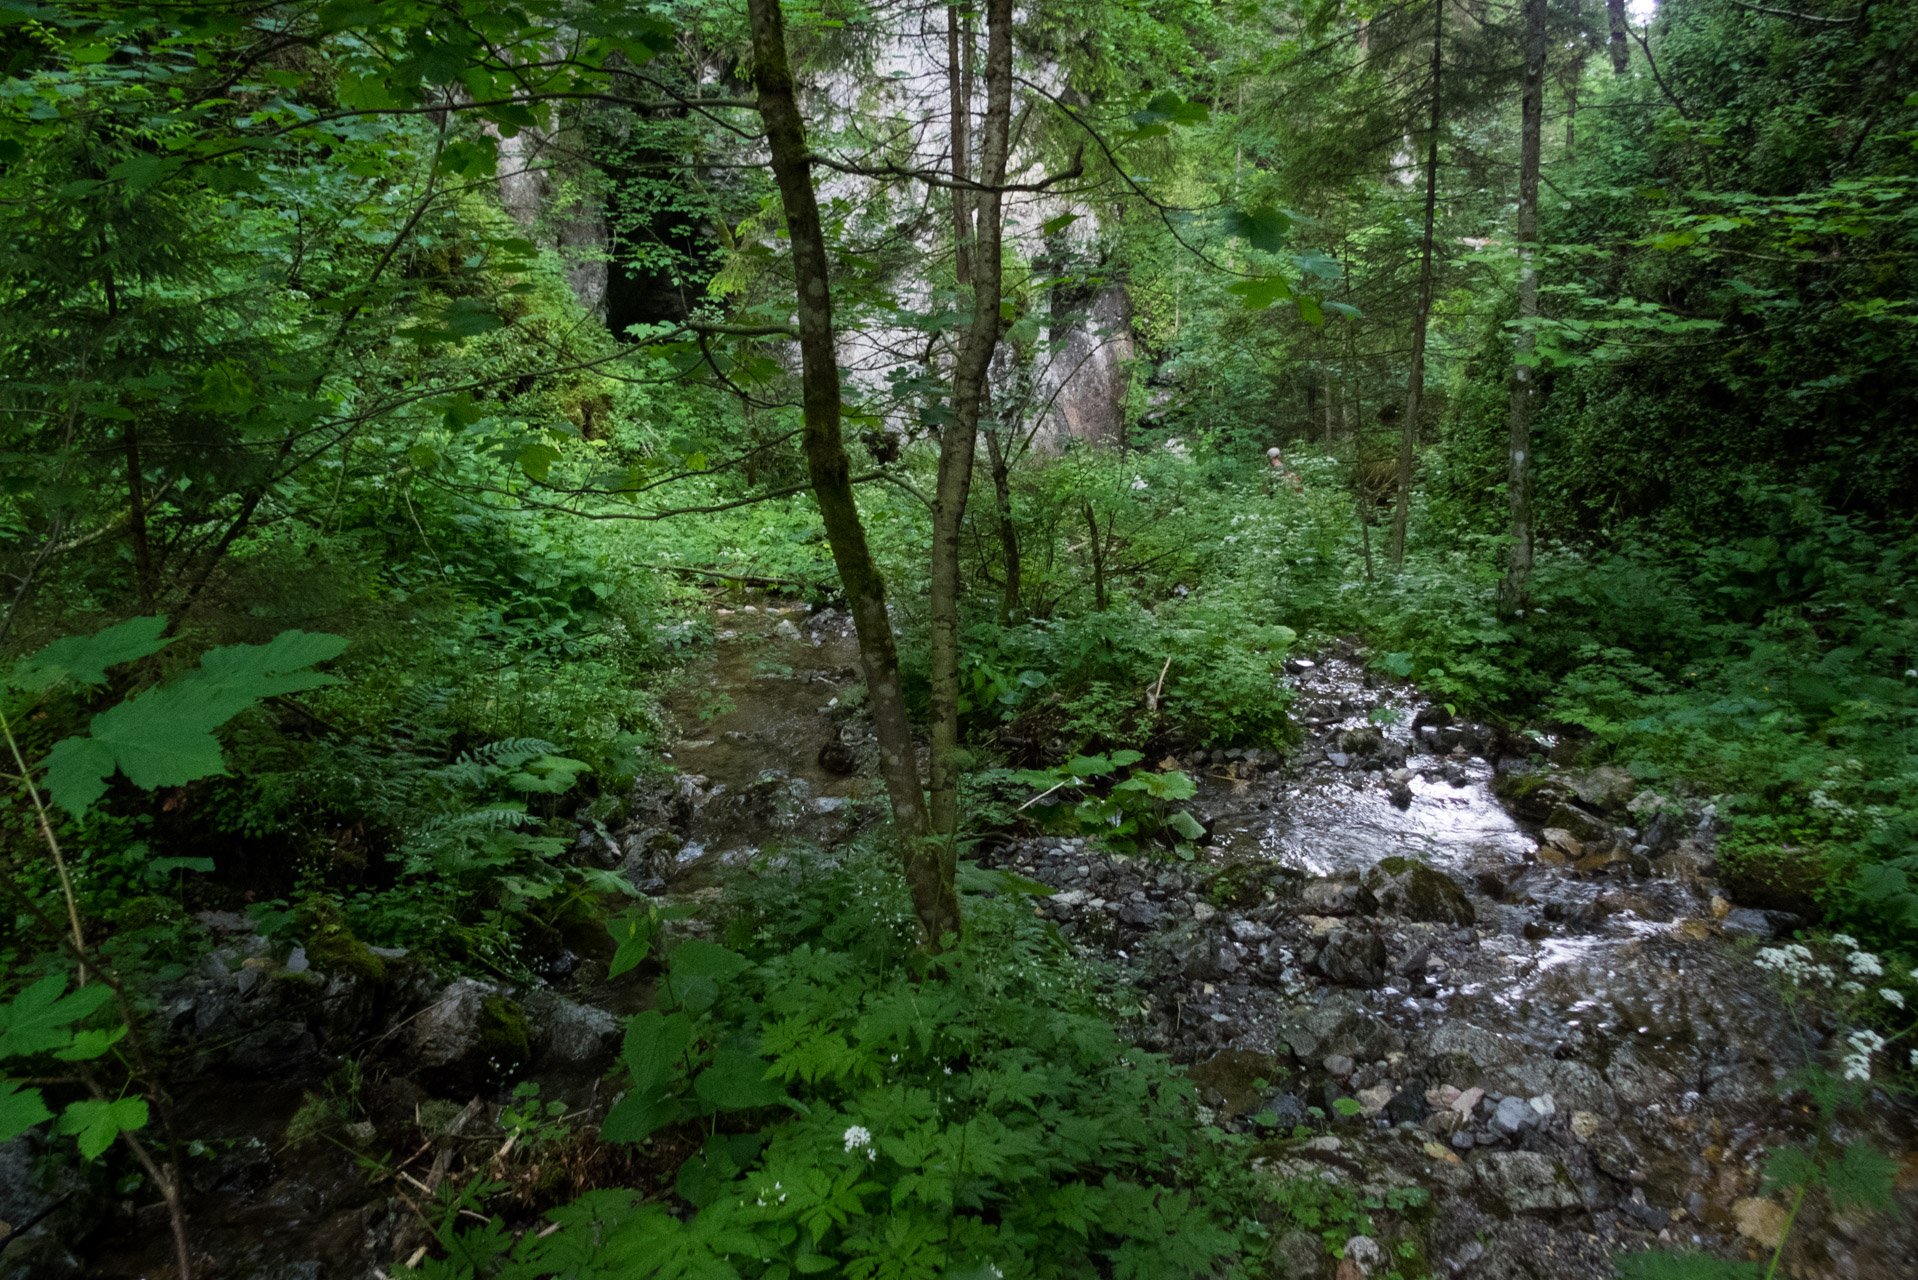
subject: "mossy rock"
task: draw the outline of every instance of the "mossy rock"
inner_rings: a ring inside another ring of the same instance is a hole
[[[530,1024],[519,1004],[504,996],[492,995],[482,1000],[475,1030],[480,1053],[489,1062],[501,1067],[529,1062],[532,1056],[532,1033]]]
[[[296,914],[301,930],[302,941],[310,967],[319,972],[354,975],[377,985],[385,985],[388,975],[385,960],[354,935],[336,904],[328,898],[309,898],[298,905]]]
[[[1723,886],[1734,901],[1742,905],[1787,912],[1816,922],[1823,914],[1818,895],[1838,877],[1831,861],[1817,847],[1720,847],[1717,869]]]
[[[1342,751],[1359,756],[1370,756],[1378,753],[1383,749],[1384,739],[1380,730],[1374,726],[1343,731],[1340,735],[1340,746]]]
[[[1451,877],[1414,859],[1396,856],[1383,859],[1365,873],[1361,883],[1377,899],[1380,911],[1416,921],[1468,926],[1476,922],[1476,911],[1465,892]]]
[[[1222,906],[1244,910],[1263,903],[1268,890],[1281,899],[1295,894],[1304,876],[1298,869],[1277,863],[1265,862],[1242,862],[1228,865],[1217,872],[1206,885],[1206,892],[1212,901]]]
[[[1492,784],[1493,792],[1511,809],[1522,817],[1535,821],[1543,821],[1557,806],[1576,800],[1576,794],[1564,779],[1552,773],[1506,774],[1496,776]]]

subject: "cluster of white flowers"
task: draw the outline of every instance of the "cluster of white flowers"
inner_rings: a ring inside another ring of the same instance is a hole
[[[855,1124],[846,1129],[843,1135],[846,1153],[850,1153],[865,1148],[868,1160],[876,1160],[877,1152],[872,1146],[872,1135],[865,1127]]]
[[[1811,950],[1802,944],[1792,943],[1779,948],[1761,948],[1756,957],[1756,963],[1759,967],[1774,971],[1795,985],[1811,980],[1829,984],[1836,980],[1837,974],[1831,966],[1817,963]]]
[[[770,1203],[784,1203],[788,1197],[783,1191],[783,1183],[775,1181],[771,1190],[777,1193],[776,1201]],[[766,1192],[762,1190],[756,1201],[759,1207],[769,1207],[769,1202],[766,1197]]]
[[[1851,1031],[1847,1036],[1848,1048],[1843,1059],[1843,1076],[1849,1080],[1862,1081],[1871,1079],[1871,1056],[1887,1044],[1884,1037],[1869,1028],[1862,1028]]]
[[[1142,477],[1136,474],[1129,488],[1135,491],[1141,491],[1149,488],[1148,484]]]

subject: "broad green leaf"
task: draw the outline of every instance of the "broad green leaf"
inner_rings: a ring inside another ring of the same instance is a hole
[[[750,966],[750,961],[745,957],[718,944],[702,939],[689,939],[676,947],[670,955],[669,966],[674,977],[705,977],[717,982],[725,982],[736,976]]]
[[[52,1056],[63,1061],[85,1061],[99,1057],[126,1035],[128,1029],[124,1024],[105,1029],[83,1029],[74,1034],[69,1047],[55,1051]]]
[[[17,688],[31,692],[41,691],[67,678],[89,686],[104,683],[106,668],[153,654],[171,642],[160,636],[167,623],[164,617],[141,617],[110,627],[91,636],[62,638],[17,663],[9,681]]]
[[[338,678],[305,668],[338,655],[347,645],[342,637],[286,631],[267,644],[226,646],[207,652],[199,668],[166,685],[150,689],[93,717],[88,735],[67,738],[56,744],[46,759],[48,791],[55,803],[79,818],[105,792],[107,779],[117,769],[143,790],[178,785],[226,772],[223,754],[211,731],[261,699],[335,683]]]
[[[642,1141],[656,1130],[676,1120],[681,1113],[681,1104],[676,1097],[630,1093],[610,1108],[600,1130],[600,1137],[608,1142],[635,1143]]]
[[[83,988],[64,996],[67,980],[66,975],[54,972],[29,986],[11,1001],[0,1006],[0,1058],[25,1056],[67,1046],[74,1038],[69,1026],[99,1009],[111,996],[111,990],[101,984]]]
[[[1293,289],[1286,280],[1278,276],[1269,276],[1239,282],[1227,287],[1227,292],[1242,297],[1246,309],[1263,309],[1294,297]]]
[[[148,1119],[148,1104],[140,1098],[125,1098],[113,1101],[87,1100],[70,1104],[60,1118],[57,1132],[77,1136],[79,1149],[84,1158],[91,1160],[103,1154],[123,1131],[134,1131],[144,1127]]]
[[[1197,840],[1205,834],[1203,826],[1187,811],[1179,810],[1168,821],[1168,826],[1181,835],[1190,840]]]
[[[656,1010],[650,1010],[628,1019],[622,1045],[621,1062],[626,1067],[634,1093],[654,1093],[675,1079],[684,1068],[685,1052],[691,1041],[693,1026],[690,1018],[683,1014],[665,1015]]]
[[[657,913],[647,909],[631,911],[609,922],[607,926],[616,944],[616,950],[608,968],[608,977],[616,977],[631,970],[643,961],[650,952],[653,939],[657,933],[661,923]]]
[[[39,1089],[23,1088],[18,1081],[0,1079],[0,1143],[8,1142],[33,1126],[53,1118],[53,1113],[48,1111]]]
[[[1267,253],[1280,253],[1283,249],[1286,237],[1293,224],[1293,218],[1283,211],[1267,207],[1250,211],[1235,209],[1228,210],[1223,220],[1227,234],[1243,238],[1254,248]]]
[[[785,1097],[784,1091],[774,1082],[767,1079],[768,1064],[758,1056],[737,1050],[723,1049],[716,1054],[714,1063],[696,1078],[694,1088],[702,1099],[723,1110],[741,1110],[775,1105]]]

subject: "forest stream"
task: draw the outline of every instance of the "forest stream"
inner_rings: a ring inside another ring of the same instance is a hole
[[[1754,1257],[1779,1237],[1783,1211],[1759,1194],[1763,1148],[1804,1138],[1810,1117],[1779,1102],[1776,1082],[1804,1059],[1805,1041],[1753,959],[1753,945],[1794,921],[1730,903],[1714,884],[1711,815],[1670,811],[1640,823],[1649,801],[1616,769],[1580,773],[1532,764],[1548,746],[1451,720],[1409,688],[1368,676],[1349,647],[1289,663],[1304,740],[1294,751],[1185,752],[1210,836],[1193,862],[1116,858],[1073,838],[1001,834],[982,841],[977,860],[1052,887],[1033,900],[1066,942],[1111,965],[1143,998],[1127,1034],[1189,1066],[1211,1124],[1260,1139],[1257,1159],[1281,1175],[1336,1182],[1420,1218],[1434,1275],[1610,1277],[1612,1253],[1673,1241]],[[425,1238],[418,1209],[444,1180],[486,1175],[513,1185],[531,1205],[593,1180],[669,1181],[664,1155],[616,1158],[579,1141],[502,1140],[512,1084],[534,1083],[565,1127],[600,1114],[621,1017],[649,1003],[648,982],[605,980],[607,947],[587,937],[557,955],[538,987],[441,980],[389,950],[382,983],[299,950],[281,957],[238,918],[206,918],[228,941],[164,997],[163,1018],[188,1063],[175,1121],[200,1138],[192,1177],[194,1237],[219,1276],[243,1280],[369,1280],[400,1275]],[[782,600],[733,598],[712,615],[717,641],[672,697],[671,771],[640,785],[623,831],[582,830],[577,848],[663,901],[707,908],[728,886],[747,893],[763,859],[824,856],[884,807],[858,705],[857,651],[845,615]],[[1,1257],[7,1277],[154,1275],[168,1257],[163,1223],[71,1180],[35,1222],[21,1170],[5,1170],[6,1218],[24,1224]],[[1791,1275],[1897,1277],[1918,1245],[1908,1218],[1893,1227],[1808,1209],[1792,1227]],[[1279,1275],[1361,1277],[1383,1266],[1374,1240],[1354,1236],[1335,1265],[1307,1232],[1272,1242]],[[1866,1136],[1901,1159],[1901,1197],[1918,1182],[1912,1111],[1879,1109]],[[299,1141],[300,1112],[351,1093],[346,1140]],[[519,1062],[504,1062],[495,998],[524,1009]],[[684,937],[708,930],[708,911],[679,922]]]

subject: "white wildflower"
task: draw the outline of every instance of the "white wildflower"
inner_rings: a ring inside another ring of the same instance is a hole
[[[1840,990],[1849,994],[1855,994],[1862,993],[1865,989],[1862,984],[1855,981],[1846,981],[1840,985]]]
[[[865,1127],[858,1125],[852,1125],[845,1130],[844,1137],[845,1150],[849,1153],[857,1149],[869,1147],[872,1141],[872,1135]]]
[[[1851,936],[1844,934],[1837,934],[1832,937],[1831,942],[1835,945],[1854,951],[1858,950],[1860,944]]]
[[[1900,1009],[1904,1009],[1907,1005],[1903,994],[1898,990],[1890,988],[1881,988],[1878,993],[1882,999]]]
[[[1873,977],[1883,977],[1883,967],[1878,957],[1867,951],[1859,950],[1853,952],[1849,958],[1850,967],[1855,974]]]
[[[1141,491],[1146,490],[1149,486],[1142,476],[1135,475],[1130,487],[1133,491]]]
[[[1847,1038],[1849,1047],[1843,1058],[1843,1075],[1847,1080],[1865,1081],[1871,1078],[1870,1057],[1887,1044],[1886,1040],[1872,1029],[1862,1028],[1850,1032]]]

